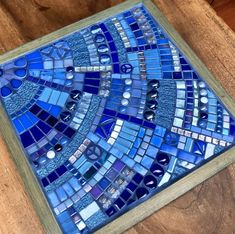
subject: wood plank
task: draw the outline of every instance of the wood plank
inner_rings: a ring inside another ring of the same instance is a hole
[[[218,1],[213,3],[212,6],[220,17],[228,24],[233,31],[235,31],[235,16],[234,18],[235,10],[235,1],[233,0],[225,0],[223,1]]]
[[[32,206],[29,198],[25,191],[24,187],[18,173],[15,171],[17,170],[12,160],[1,137],[0,140],[0,179],[1,177],[0,188],[1,193],[0,200],[0,233],[43,233],[43,230],[35,211]]]
[[[11,49],[45,33],[52,31],[64,25],[64,23],[73,22],[84,16],[84,14],[91,14],[109,6],[111,1],[102,1],[105,3],[99,4],[92,4],[93,1],[86,1],[88,2],[78,4],[74,1],[55,1],[40,1],[40,5],[35,1],[27,1],[27,13],[20,1],[5,1],[1,6],[3,21],[0,22],[3,23],[4,27],[0,27],[1,42],[1,51]],[[199,18],[205,15],[204,19],[207,22],[206,27],[211,26],[209,22],[210,22],[212,18],[214,30],[219,30],[219,33],[215,35],[219,44],[226,38],[225,43],[226,45],[221,49],[229,49],[230,44],[234,52],[234,45],[229,43],[234,39],[231,33],[216,17],[214,19],[214,12],[211,12],[207,5],[204,5],[205,9],[200,9],[200,4],[203,4],[202,1],[187,1],[187,4],[179,4],[183,1],[168,1],[155,1],[168,16],[175,26],[179,27],[178,30],[188,42],[192,48],[194,48],[201,58],[207,62],[213,72],[217,74],[217,66],[221,70],[218,76],[222,81],[230,78],[230,83],[233,81],[229,72],[230,66],[224,62],[230,60],[231,54],[225,50],[225,56],[217,56],[220,54],[218,50],[213,53],[207,54],[210,50],[216,48],[216,46],[207,48],[208,44],[210,45],[214,40],[213,36],[213,30],[209,30],[208,35],[203,20],[198,19]],[[190,205],[192,198],[186,196],[183,201],[185,207],[185,199],[190,208],[194,208],[191,211],[185,208],[187,217],[189,215],[188,222],[182,222],[182,226],[179,226],[180,221],[184,220],[185,217],[181,214],[183,208],[175,208],[176,212],[170,211],[164,216],[160,218],[161,222],[159,223],[166,221],[164,230],[177,230],[181,231],[188,230],[198,230],[190,227],[191,223],[195,218],[197,207]],[[205,188],[202,193],[200,188],[195,190],[193,198],[193,204],[197,202],[196,198],[198,193],[203,194],[209,192],[211,201],[210,203],[206,200],[209,205],[203,205],[204,214],[207,216],[211,208],[214,215],[218,209],[221,205],[221,199],[216,203],[212,195],[216,194],[218,188],[210,188],[216,193],[210,194],[210,189]],[[16,221],[11,227],[12,229],[7,232],[8,233],[12,233],[13,227],[15,227],[14,232],[21,233],[33,233],[28,231],[28,229],[19,229],[18,226],[23,225],[29,221],[37,223],[33,218],[37,219],[35,215],[31,216],[26,214],[24,221],[18,224],[17,220],[22,216],[23,209],[21,212],[14,210],[10,210],[11,218]],[[220,182],[225,179],[223,176],[219,176],[219,181],[223,186],[219,188],[223,195],[224,191],[229,191],[234,194],[234,184],[231,184],[230,178],[228,178],[228,183],[231,187],[227,186],[223,187],[224,185]],[[230,215],[225,214],[226,218],[225,222],[230,224],[226,231],[231,231],[233,227],[231,226],[229,221],[234,219],[234,212],[231,216],[231,206],[228,205],[229,213]],[[153,222],[150,222],[150,226],[146,223],[140,232],[144,230],[153,231]],[[10,182],[7,182],[11,185],[19,182],[20,178],[10,180],[12,176],[8,176]],[[225,84],[225,88],[230,89],[230,94],[234,96],[233,87]],[[173,216],[175,221],[172,225],[166,217]],[[194,23],[187,21],[194,19],[194,17],[198,18],[194,21],[199,28],[195,27]],[[195,225],[201,224],[202,218],[201,213],[197,213],[201,219]],[[227,204],[231,203],[231,197],[226,197]],[[207,220],[211,225],[215,224],[208,218]],[[11,215],[11,211],[18,215],[17,217]],[[221,220],[217,213],[215,220]],[[39,229],[35,224],[35,232],[37,233]],[[204,45],[206,39],[205,35],[206,33],[208,42]],[[159,229],[154,223],[155,231]],[[3,222],[0,216],[0,227]],[[223,36],[225,30],[228,35],[227,36]],[[202,223],[210,227],[204,220]],[[7,163],[7,167],[11,168],[11,165]],[[231,167],[232,174],[235,169]],[[182,219],[177,221],[179,215]],[[114,4],[121,1],[113,1]],[[193,10],[196,10],[195,14],[192,14]],[[203,202],[205,197],[201,195]],[[12,193],[14,198],[17,194]],[[223,228],[226,225],[220,224]],[[82,9],[84,10],[77,11],[77,9]],[[213,61],[215,54],[216,60]],[[22,192],[24,191],[21,183]],[[26,20],[21,18],[24,16]],[[36,25],[38,29],[34,29]],[[231,60],[231,64],[235,60]],[[215,208],[213,204],[217,204]],[[9,199],[7,194],[6,199]],[[30,206],[29,202],[26,203]],[[32,17],[32,20],[28,20]],[[200,36],[200,40],[197,38]],[[11,37],[14,40],[10,40]],[[201,229],[198,231],[204,231]],[[210,62],[207,61],[209,58]],[[195,17],[199,15],[200,17]]]

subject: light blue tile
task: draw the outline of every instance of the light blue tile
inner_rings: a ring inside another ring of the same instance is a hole
[[[151,166],[154,160],[151,158],[147,156],[144,156],[141,162],[141,163],[146,169],[150,169]]]
[[[78,182],[78,180],[74,177],[72,177],[69,181],[70,184],[76,192],[77,191],[81,188],[81,186]]]
[[[65,201],[68,197],[63,188],[61,187],[60,187],[56,189],[56,193],[61,202]]]
[[[60,203],[60,202],[55,192],[51,192],[46,195],[48,196],[50,203],[51,201],[52,206],[55,207],[59,205]]]
[[[73,190],[69,183],[64,183],[66,184],[62,184],[64,185],[62,186],[65,191],[68,195],[70,198],[74,193],[76,191]]]

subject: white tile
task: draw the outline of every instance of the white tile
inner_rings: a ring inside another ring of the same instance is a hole
[[[94,214],[98,211],[99,211],[99,207],[96,202],[93,202],[85,208],[81,211],[80,210],[80,215],[84,221],[85,221]]]
[[[166,172],[163,177],[158,186],[159,186],[159,187],[168,182],[171,176],[171,174],[167,172]]]
[[[213,155],[214,155],[214,153],[215,145],[208,143],[206,147],[206,150],[204,158],[206,159]]]
[[[183,123],[183,120],[178,118],[175,118],[174,121],[173,125],[177,127],[182,127]]]

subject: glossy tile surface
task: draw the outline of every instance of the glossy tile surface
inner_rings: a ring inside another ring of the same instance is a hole
[[[228,112],[203,80],[192,67],[158,24],[142,6],[138,5],[132,9],[91,26],[0,66],[1,99],[24,148],[28,159],[44,191],[54,213],[64,233],[90,233],[139,203],[186,174],[196,166],[200,166],[212,157],[227,149],[234,141],[235,130],[234,119]]]

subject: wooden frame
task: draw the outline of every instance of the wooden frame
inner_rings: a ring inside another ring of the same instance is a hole
[[[34,41],[24,45],[1,56],[0,63],[5,62],[31,50],[39,47],[63,36],[73,32],[98,21],[118,13],[139,3],[143,3],[153,16],[157,20],[180,50],[182,51],[189,61],[197,71],[205,80],[231,113],[235,117],[235,107],[234,102],[230,96],[225,91],[219,82],[210,72],[170,24],[164,16],[150,0],[129,0],[119,5],[104,11],[59,30]],[[154,196],[121,216],[97,231],[96,233],[119,233],[124,231],[128,228],[150,215],[154,212],[188,191],[197,185],[215,174],[235,161],[235,145],[229,149],[229,150],[208,162]],[[18,141],[17,137],[1,104],[0,111],[0,122],[1,120],[0,130],[5,142],[23,180],[27,191],[31,198],[38,215],[45,229],[46,233],[61,233],[60,228],[51,210],[32,170]]]

